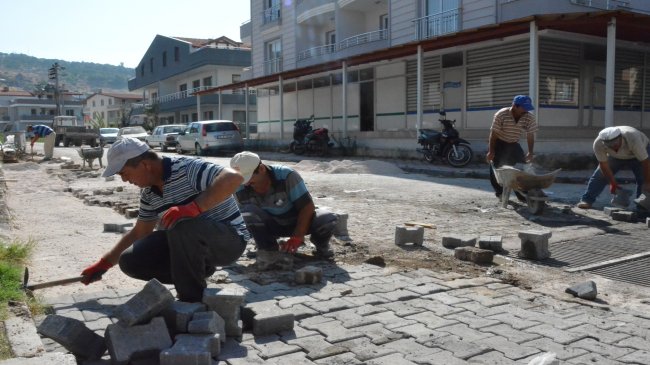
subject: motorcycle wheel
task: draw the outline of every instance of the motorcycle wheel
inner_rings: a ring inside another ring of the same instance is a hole
[[[433,163],[435,159],[434,156],[434,154],[432,148],[423,148],[422,151],[424,160],[430,163]]]
[[[295,148],[296,142],[294,141],[292,141],[289,146],[289,150],[291,153],[295,153]]]
[[[464,143],[459,143],[455,149],[451,146],[448,147],[445,154],[447,161],[451,166],[456,167],[461,167],[467,165],[471,161],[473,156],[473,152],[470,146]]]
[[[293,147],[293,152],[298,155],[303,155],[306,151],[306,145],[301,143],[295,143]]]

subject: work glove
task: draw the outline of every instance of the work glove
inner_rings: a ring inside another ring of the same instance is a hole
[[[107,272],[113,265],[102,257],[99,261],[83,270],[81,275],[85,277],[80,281],[86,285],[93,282],[100,280],[103,274]]]
[[[610,192],[611,194],[615,194],[619,187],[617,183],[614,181],[610,183]]]
[[[280,250],[283,251],[290,253],[295,253],[300,246],[304,243],[302,238],[296,237],[290,237],[282,246],[281,244]]]
[[[192,218],[197,216],[201,214],[201,211],[198,205],[195,201],[189,203],[184,205],[176,206],[170,208],[162,215],[161,222],[164,228],[171,228],[179,219],[186,218]]]

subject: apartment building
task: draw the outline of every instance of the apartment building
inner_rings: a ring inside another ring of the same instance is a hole
[[[46,92],[36,95],[29,92],[21,91],[8,91],[0,93],[0,112],[2,119],[0,126],[4,131],[24,131],[27,125],[42,124],[51,125],[54,117],[58,114],[57,110],[60,110],[60,114],[70,116],[75,116],[82,121],[83,113],[83,104],[82,95],[75,93],[63,92],[58,106],[55,100],[54,92]]]
[[[251,57],[251,49],[226,37],[214,39],[198,39],[157,35],[149,47],[135,71],[135,77],[128,81],[129,91],[140,94],[143,101],[140,105],[135,104],[130,119],[130,124],[145,124],[151,127],[160,124],[176,124],[194,121],[220,119],[232,120],[245,126],[247,114],[252,123],[256,119],[256,100],[254,94],[245,97],[243,89],[232,89],[222,95],[196,95],[199,91],[222,85],[240,82],[245,68],[250,67]]]
[[[356,138],[358,144],[379,155],[414,150],[417,128],[439,128],[438,111],[443,110],[454,120],[462,136],[471,140],[477,150],[485,149],[493,114],[502,107],[511,105],[513,95],[530,94],[537,107],[535,111],[540,125],[538,151],[588,151],[598,130],[605,126],[626,124],[650,131],[650,14],[650,2],[641,0],[300,0],[293,1],[266,0],[251,2],[251,20],[241,26],[242,40],[252,45],[252,67],[245,81],[205,92],[222,92],[229,87],[253,87],[257,89],[258,137],[284,143],[290,140],[294,120],[315,114],[317,127],[327,126],[334,136]]]
[[[119,93],[99,91],[91,95],[85,100],[84,111],[84,120],[88,121],[95,120],[93,121],[103,120],[105,126],[116,127],[121,127],[127,125],[130,119],[131,111],[134,104],[142,102],[142,94],[134,93]]]

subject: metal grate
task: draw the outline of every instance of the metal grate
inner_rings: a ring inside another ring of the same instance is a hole
[[[588,271],[609,279],[650,287],[650,257],[640,259],[610,266],[590,270]]]

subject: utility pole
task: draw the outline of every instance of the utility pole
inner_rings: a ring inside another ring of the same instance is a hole
[[[59,87],[59,71],[65,70],[65,67],[59,65],[56,61],[48,71],[48,76],[49,80],[55,80],[55,92],[56,114],[57,116],[61,115],[61,97]]]

